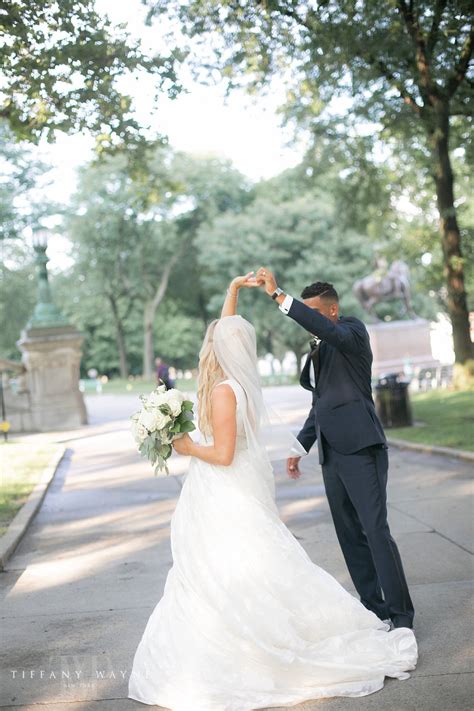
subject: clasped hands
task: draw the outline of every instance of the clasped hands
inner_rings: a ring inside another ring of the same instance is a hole
[[[256,273],[252,271],[243,276],[237,276],[232,281],[229,288],[230,292],[236,293],[240,288],[245,287],[249,288],[256,287],[262,287],[271,296],[277,287],[277,283],[273,273],[268,268],[260,267]]]
[[[229,294],[237,296],[238,290],[243,287],[250,288],[263,288],[268,295],[272,295],[278,286],[274,275],[272,271],[265,267],[260,267],[257,272],[251,271],[244,275],[235,277],[230,284],[229,289]],[[193,443],[192,438],[187,434],[173,442],[174,449],[180,454],[187,455],[191,454]],[[292,457],[287,459],[287,473],[290,478],[296,479],[302,475],[299,466],[300,457]]]

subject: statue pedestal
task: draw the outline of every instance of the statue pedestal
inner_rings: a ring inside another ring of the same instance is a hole
[[[26,328],[17,344],[22,352],[22,359],[26,367],[27,386],[29,393],[29,423],[32,430],[45,431],[70,429],[87,423],[87,414],[82,394],[79,389],[79,370],[83,337],[72,325],[37,328]]]
[[[433,357],[431,348],[430,329],[430,323],[426,319],[419,318],[403,321],[382,322],[374,324],[365,324],[369,333],[373,357],[372,374],[377,377],[385,373],[404,373],[404,366],[408,365],[413,369],[435,367],[441,364]]]

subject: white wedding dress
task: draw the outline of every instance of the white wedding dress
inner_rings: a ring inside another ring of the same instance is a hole
[[[417,643],[412,629],[399,628],[392,631],[333,578],[314,563],[279,517],[274,497],[274,479],[263,475],[249,454],[241,411],[246,405],[245,394],[237,381],[229,379],[237,399],[238,436],[234,459],[230,466],[214,466],[193,457],[170,525],[173,565],[168,574],[163,596],[151,614],[135,654],[129,682],[128,697],[150,705],[157,705],[177,711],[247,711],[275,706],[291,706],[305,700],[336,696],[362,696],[381,690],[386,676],[405,680],[417,663]]]

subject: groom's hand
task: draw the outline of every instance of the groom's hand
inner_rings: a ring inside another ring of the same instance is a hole
[[[290,478],[295,479],[299,478],[301,474],[299,467],[299,462],[302,457],[292,457],[287,459],[287,473]]]
[[[269,295],[273,294],[277,287],[277,283],[275,278],[272,272],[268,268],[262,267],[257,271],[256,278],[259,285],[265,288],[266,293]]]

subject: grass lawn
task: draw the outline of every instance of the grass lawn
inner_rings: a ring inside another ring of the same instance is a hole
[[[156,386],[156,380],[146,380],[139,378],[130,380],[114,378],[102,385],[101,394],[149,394]],[[271,386],[295,384],[297,380],[288,376],[271,376],[262,378],[262,386]],[[190,379],[178,379],[175,386],[180,390],[186,392],[195,392],[197,387],[196,378]],[[88,396],[98,394],[93,381],[89,380],[84,380],[85,389],[84,394]]]
[[[0,535],[4,534],[10,522],[27,499],[30,493],[38,481],[44,469],[59,446],[52,443],[44,443],[35,445],[10,441],[0,443]]]
[[[155,379],[151,380],[147,380],[139,378],[131,380],[117,378],[113,378],[106,383],[102,385],[102,394],[149,394],[155,388],[157,384]],[[181,379],[177,381],[176,386],[183,391],[196,391],[196,383],[195,379]],[[91,380],[86,380],[84,394],[88,396],[98,394]]]
[[[386,429],[387,436],[430,445],[436,445],[474,451],[474,391],[458,391],[438,390],[415,394],[411,396],[413,415],[415,426],[411,427]]]

